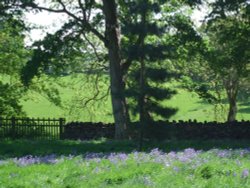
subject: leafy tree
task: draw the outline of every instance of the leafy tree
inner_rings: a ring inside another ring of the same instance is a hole
[[[116,138],[121,139],[126,137],[126,131],[129,119],[128,116],[126,103],[124,93],[124,85],[121,68],[120,43],[120,31],[117,12],[117,2],[114,0],[104,0],[100,2],[96,2],[93,0],[82,0],[71,2],[59,0],[55,1],[49,1],[43,6],[40,5],[33,0],[21,0],[17,1],[9,1],[10,6],[28,10],[29,9],[41,11],[44,10],[56,13],[62,13],[67,15],[69,19],[66,24],[66,25],[72,29],[70,35],[73,32],[81,36],[87,33],[91,33],[101,41],[102,41],[108,52],[109,65],[110,79],[111,95],[113,111],[116,128]],[[38,50],[34,55],[34,58],[27,65],[28,69],[38,74],[38,69],[42,66],[45,59],[50,53],[47,52],[40,54]],[[40,65],[32,68],[31,64],[36,61],[40,62]],[[95,10],[96,17],[93,18],[92,13],[93,10]],[[75,40],[81,37],[76,37]],[[105,29],[102,28],[104,24]],[[64,33],[67,35],[70,33]]]
[[[208,51],[207,58],[212,69],[220,75],[222,82],[226,92],[229,105],[228,121],[235,121],[237,112],[237,97],[241,83],[243,79],[249,76],[250,42],[249,36],[250,30],[250,20],[249,3],[246,1],[223,1],[219,0],[211,4],[213,9],[211,13],[208,21],[207,30],[207,35],[209,38],[209,47]]]
[[[23,9],[29,9],[41,11],[44,10],[56,13],[66,14],[68,17],[67,23],[70,29],[68,30],[69,32],[64,35],[68,35],[73,33],[80,35],[75,38],[75,42],[85,34],[91,33],[101,41],[106,48],[108,53],[110,80],[111,94],[113,111],[116,128],[116,138],[125,138],[129,117],[124,93],[125,85],[123,71],[125,73],[120,52],[121,52],[122,47],[120,43],[120,27],[118,11],[122,8],[123,1],[107,0],[98,1],[92,0],[64,1],[60,0],[52,1],[46,1],[46,5],[42,6],[33,0],[19,0],[17,1],[8,1],[15,7],[19,7]],[[37,70],[42,64],[33,69],[31,65],[34,61],[30,61],[27,66],[33,72],[38,72]],[[36,61],[47,57],[38,53],[34,56]],[[181,1],[182,3],[194,4],[200,1],[190,1]],[[125,67],[129,67],[129,64],[125,64]],[[92,16],[94,11],[95,16]]]
[[[24,43],[24,33],[30,29],[25,26],[23,21],[21,12],[16,12],[13,10],[1,9],[0,28],[0,78],[1,76],[0,85],[0,116],[26,116],[21,104],[21,100],[27,100],[29,92],[24,86],[21,80],[21,73],[27,62],[31,58],[32,50],[26,47]],[[46,77],[46,84],[44,81],[44,76],[39,80],[39,84],[34,82],[29,89],[29,91],[37,93],[44,95],[47,99],[57,105],[59,105],[60,102],[57,91],[53,87],[49,87],[49,83]]]
[[[198,93],[201,98],[215,105],[215,109],[221,107],[224,112],[224,106],[222,102],[224,98],[224,90],[229,104],[229,108],[227,120],[232,121],[236,120],[237,104],[237,97],[241,89],[246,91],[249,80],[249,39],[248,35],[249,31],[249,4],[245,1],[225,1],[217,0],[207,6],[211,8],[211,11],[204,22],[201,28],[194,30],[200,37],[195,37],[199,40],[191,40],[185,45],[180,47],[181,56],[179,56],[184,62],[179,64],[184,75],[188,75],[191,80],[185,78],[185,85],[190,89]],[[192,26],[192,22],[188,25]],[[193,27],[185,27],[189,29]],[[217,111],[214,112],[218,115]]]
[[[0,74],[1,78],[0,85],[0,116],[8,116],[23,115],[24,113],[20,104],[20,99],[24,92],[20,78],[20,72],[22,68],[25,64],[29,56],[29,52],[25,49],[24,44],[24,36],[22,33],[24,28],[20,26],[23,25],[18,21],[9,16],[0,18]]]

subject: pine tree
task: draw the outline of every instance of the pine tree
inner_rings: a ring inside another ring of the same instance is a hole
[[[175,114],[177,110],[176,109],[163,106],[161,102],[172,97],[177,92],[162,86],[166,81],[176,75],[163,68],[163,61],[170,56],[171,49],[174,47],[169,44],[163,43],[161,39],[164,35],[166,31],[166,26],[161,22],[159,14],[160,14],[162,2],[158,1],[139,0],[135,1],[126,1],[125,5],[122,10],[125,17],[121,19],[122,23],[122,32],[124,36],[122,41],[123,51],[123,55],[128,58],[124,65],[131,63],[130,69],[126,70],[126,65],[124,71],[128,71],[127,81],[128,87],[126,92],[128,97],[130,98],[130,109],[135,116],[139,114],[140,124],[145,125],[154,120],[159,116],[164,119],[168,118]]]

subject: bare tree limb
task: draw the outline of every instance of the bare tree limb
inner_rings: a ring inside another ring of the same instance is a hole
[[[83,19],[85,21],[87,21],[86,10],[83,5],[82,1],[80,0],[78,0],[78,4],[82,11]]]
[[[83,35],[84,39],[88,42],[91,47],[93,48],[95,56],[96,56],[98,61],[99,61],[100,63],[101,59],[98,54],[97,51],[96,47],[95,46],[88,38],[85,34],[84,32]]]
[[[98,31],[98,30],[91,26],[91,25],[87,18],[86,19],[85,21],[84,17],[82,20],[81,18],[76,16],[75,14],[71,12],[67,9],[65,4],[60,0],[57,0],[57,1],[62,7],[62,9],[56,9],[40,6],[36,4],[16,4],[12,6],[18,7],[22,7],[31,8],[35,9],[42,10],[55,13],[64,13],[78,22],[79,22],[79,26],[83,28],[83,30],[84,30],[88,31],[92,33],[96,36],[105,44],[107,43],[107,41],[104,35]],[[83,14],[87,15],[86,14],[86,10],[85,9],[81,9]],[[82,4],[81,6],[83,6]]]

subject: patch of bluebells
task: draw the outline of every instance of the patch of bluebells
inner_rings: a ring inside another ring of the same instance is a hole
[[[103,159],[108,159],[111,163],[116,164],[118,164],[120,162],[126,162],[127,158],[128,160],[128,155],[125,153],[112,153],[108,154],[102,153],[87,153],[82,157],[86,160],[89,160],[97,162],[100,162],[102,158]]]
[[[13,159],[14,163],[15,163],[20,166],[24,166],[36,164],[54,164],[58,162],[59,162],[59,158],[54,154],[50,154],[52,155],[40,156],[35,156],[29,155],[18,158]],[[69,156],[68,159],[70,159],[73,157]]]
[[[186,149],[182,152],[177,155],[177,159],[181,162],[185,163],[189,163],[190,162],[198,156],[201,152],[202,151],[195,151],[195,150],[191,148],[187,148],[189,149]]]
[[[216,149],[212,149],[207,153],[215,155],[220,158],[234,158],[245,157],[250,156],[250,149],[248,148],[244,149],[222,149],[224,150]]]
[[[231,150],[218,150],[217,152],[217,156],[221,158],[231,158],[232,154]]]
[[[176,166],[176,162],[188,164],[188,168],[195,169],[200,166],[210,161],[215,157],[222,158],[236,158],[235,163],[240,167],[242,166],[241,161],[237,158],[246,157],[250,157],[250,149],[238,149],[234,150],[230,149],[226,150],[215,149],[209,150],[206,154],[201,156],[204,152],[200,150],[196,150],[191,148],[188,148],[180,152],[174,152],[174,151],[167,153],[163,152],[157,148],[155,148],[148,153],[135,151],[130,154],[122,153],[87,153],[81,156],[70,155],[65,157],[66,156],[58,156],[54,154],[50,155],[42,156],[33,156],[29,155],[18,158],[11,159],[19,166],[24,166],[36,164],[55,164],[64,159],[70,160],[78,158],[78,164],[87,163],[100,163],[103,159],[108,160],[111,164],[118,165],[124,165],[129,159],[139,165],[143,163],[155,163],[162,164],[165,168],[171,168],[175,172],[179,172],[180,170],[178,166]],[[247,168],[240,173],[242,178],[245,178],[249,176],[249,172]],[[93,171],[98,174],[102,169],[97,168]],[[0,160],[0,165],[6,164],[6,160]]]
[[[248,169],[244,169],[242,172],[241,177],[243,178],[247,178],[249,175],[249,170]]]
[[[90,160],[103,158],[106,158],[108,156],[106,154],[99,152],[101,153],[86,153],[83,157],[85,158],[83,159]]]
[[[233,149],[225,150],[213,149],[209,151],[209,158],[199,157],[204,152],[200,150],[196,150],[192,148],[188,148],[181,152],[174,152],[174,151],[167,153],[162,152],[162,151],[157,148],[154,149],[153,149],[148,153],[135,151],[130,154],[120,153],[112,153],[108,154],[102,153],[88,153],[84,155],[84,159],[99,162],[103,159],[108,159],[111,163],[115,164],[119,164],[120,162],[124,163],[129,159],[130,159],[134,160],[137,164],[150,162],[163,164],[166,168],[167,167],[171,166],[174,162],[178,161],[182,163],[192,163],[192,168],[196,168],[201,165],[210,161],[210,158],[212,155],[221,158],[231,158],[232,156],[241,157],[250,154],[250,149],[232,150]],[[239,161],[235,162],[240,165]]]
[[[112,153],[108,156],[108,160],[112,163],[116,165],[120,163],[121,161],[121,163],[125,163],[127,161],[128,157],[128,155],[124,153]]]

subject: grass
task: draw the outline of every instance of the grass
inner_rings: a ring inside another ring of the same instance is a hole
[[[93,85],[93,81],[94,77],[87,78],[87,77],[81,74],[77,74],[79,75],[75,75],[57,78],[56,82],[60,84],[56,86],[60,94],[62,101],[62,107],[55,106],[47,100],[47,98],[37,93],[29,93],[29,98],[32,98],[34,100],[26,100],[22,102],[24,109],[29,117],[44,117],[46,118],[51,117],[55,118],[64,117],[69,121],[77,120],[82,121],[87,121],[100,122],[98,121],[107,122],[112,122],[113,120],[111,105],[111,101],[109,96],[103,98],[103,100],[95,101],[93,100],[89,101],[88,105],[84,106],[85,102],[90,98],[92,98],[95,93],[99,92],[98,97],[99,98],[106,95],[108,86],[105,84],[107,77],[103,76],[103,80],[100,81],[98,86],[100,91],[97,91],[95,86]]]
[[[87,98],[91,98],[97,91],[93,85],[94,79],[92,76],[87,82],[87,77],[81,74],[74,76],[69,76],[58,78],[58,82],[65,82],[63,87],[58,86],[64,108],[60,108],[50,103],[47,99],[42,96],[34,96],[35,94],[31,94],[30,98],[35,98],[35,100],[31,100],[23,101],[24,110],[26,111],[29,117],[66,117],[67,121],[77,120],[81,121],[106,122],[113,122],[113,119],[111,105],[111,101],[109,96],[105,97],[103,100],[90,102],[87,106],[83,107],[84,102],[86,102]],[[170,120],[183,120],[196,119],[199,121],[215,121],[215,115],[219,116],[220,120],[222,115],[225,120],[226,112],[220,113],[214,111],[214,106],[203,101],[194,93],[191,93],[182,89],[178,89],[178,94],[174,96],[171,100],[164,101],[164,105],[178,108],[180,110]],[[249,101],[243,101],[239,103],[239,112],[237,116],[239,120],[243,119],[250,120],[249,105]],[[98,97],[100,98],[106,94],[108,83],[108,77],[104,77],[100,82],[99,87],[100,92]]]
[[[138,149],[138,143],[134,141],[116,141],[112,140],[100,139],[101,140],[83,141],[64,140],[50,141],[34,141],[28,140],[0,141],[0,159],[8,158],[13,157],[20,157],[26,155],[51,155],[49,154],[66,155],[73,154],[80,155],[89,152],[103,152],[107,153],[114,152],[122,152],[129,153],[134,151]],[[152,141],[144,142],[143,146],[142,151],[148,152],[154,148],[158,148],[165,152],[178,151],[183,150],[187,148],[193,148],[197,150],[209,150],[214,148],[223,149],[227,149],[248,148],[250,145],[250,140],[167,140],[163,142]]]
[[[250,183],[250,178],[249,174],[250,166],[249,160],[250,156],[249,146],[250,140],[210,140],[204,141],[200,140],[178,141],[171,140],[159,143],[145,143],[144,147],[142,152],[136,152],[137,143],[132,141],[116,141],[104,140],[90,141],[29,141],[25,140],[9,141],[4,141],[0,143],[0,188],[21,187],[54,187],[76,188],[101,187],[158,187],[166,187],[173,188],[184,187],[191,188],[195,187],[199,188],[242,187],[249,187]]]

